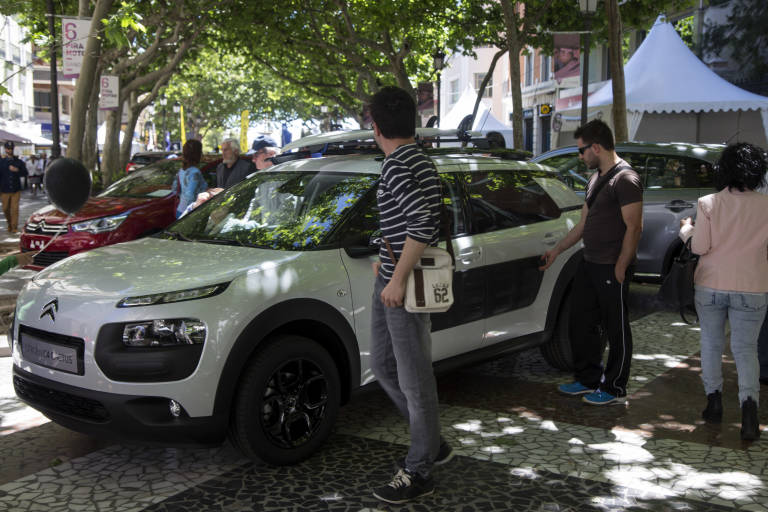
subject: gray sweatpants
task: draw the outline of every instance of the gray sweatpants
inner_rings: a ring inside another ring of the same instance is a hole
[[[402,307],[393,308],[385,307],[381,300],[380,295],[387,282],[379,275],[376,279],[372,301],[371,338],[371,363],[373,372],[380,384],[409,423],[411,443],[406,460],[406,469],[425,477],[429,475],[440,445],[440,434],[437,392],[431,359],[430,315],[409,313]]]

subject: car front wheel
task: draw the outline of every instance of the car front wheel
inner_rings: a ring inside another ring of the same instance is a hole
[[[573,292],[569,289],[564,296],[561,303],[554,332],[551,338],[545,344],[541,346],[541,352],[546,362],[555,368],[561,370],[569,371],[573,370],[573,358],[570,337],[570,305],[572,298],[571,296]]]
[[[309,457],[319,448],[329,435],[338,413],[341,393],[338,371],[332,358],[324,348],[310,339],[293,335],[284,335],[272,340],[254,356],[245,369],[236,395],[230,429],[230,439],[248,457],[257,458],[274,465],[286,465],[295,464]]]

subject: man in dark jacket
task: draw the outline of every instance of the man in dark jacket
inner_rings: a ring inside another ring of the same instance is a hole
[[[5,156],[0,160],[0,201],[2,201],[3,210],[7,223],[8,232],[13,234],[18,232],[19,203],[21,191],[21,177],[27,177],[27,169],[25,163],[20,159],[14,155],[14,144],[11,140],[4,143]]]
[[[256,171],[256,169],[252,162],[240,158],[240,146],[237,139],[232,138],[223,140],[221,147],[223,160],[217,167],[216,171],[217,179],[216,188],[228,188],[242,180],[248,175]]]

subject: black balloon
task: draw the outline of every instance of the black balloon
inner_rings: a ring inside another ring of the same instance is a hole
[[[91,185],[91,176],[81,162],[70,158],[58,158],[51,163],[46,170],[44,177],[44,184],[47,195],[50,200],[59,210],[68,214],[74,214],[84,205],[90,195]]]

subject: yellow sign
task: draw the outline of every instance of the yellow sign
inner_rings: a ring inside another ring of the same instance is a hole
[[[551,114],[551,105],[549,104],[542,104],[540,105],[539,106],[539,115],[545,116]]]
[[[180,119],[181,135],[181,139],[180,143],[182,147],[186,141],[186,135],[184,117],[184,110],[183,105],[180,105]]]
[[[241,114],[240,140],[241,151],[244,153],[248,150],[248,144],[247,133],[249,122],[249,110],[243,110]]]

